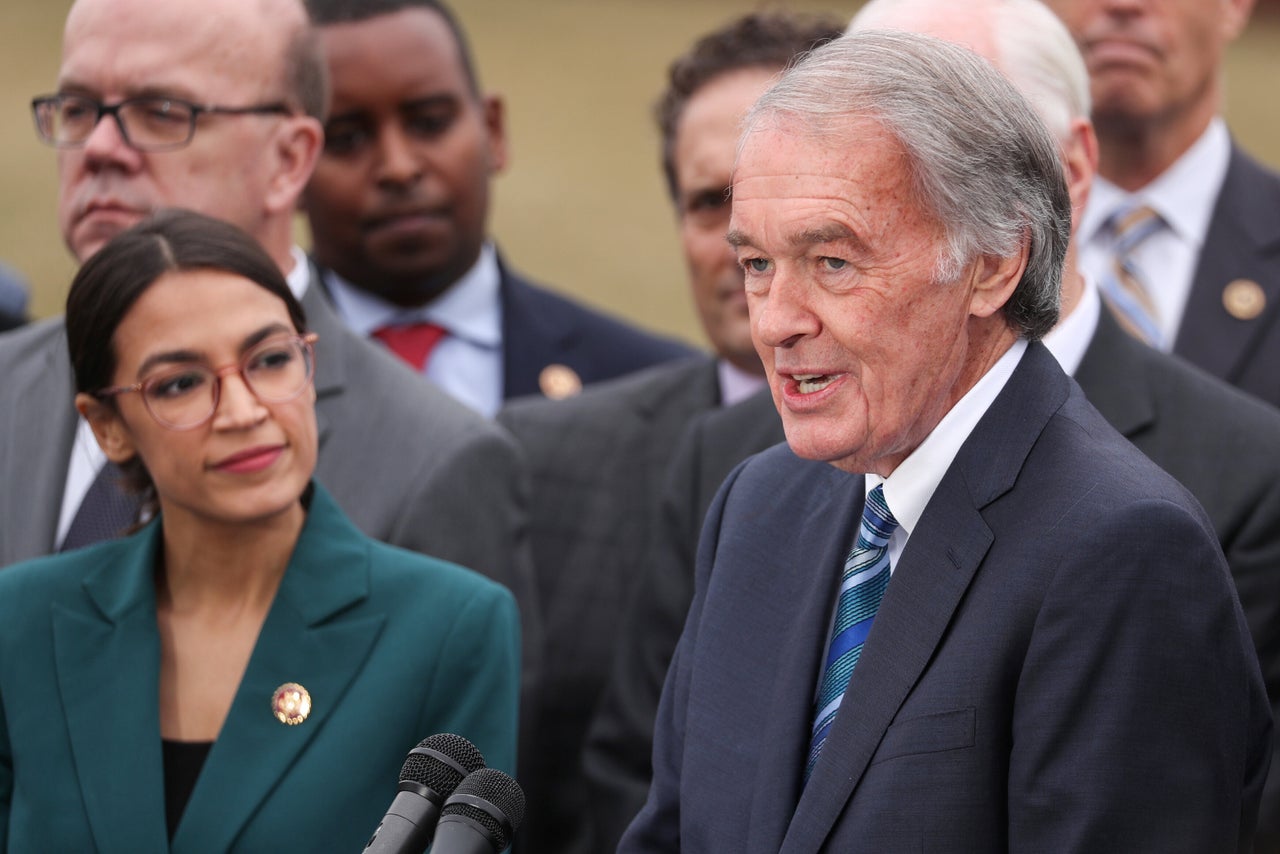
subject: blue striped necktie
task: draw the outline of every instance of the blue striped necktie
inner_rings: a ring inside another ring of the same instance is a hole
[[[807,781],[821,751],[840,706],[846,688],[890,579],[889,540],[898,523],[885,502],[882,486],[878,485],[868,494],[856,544],[845,561],[838,605],[823,677],[816,705],[810,748],[804,776]]]
[[[1165,227],[1165,222],[1155,210],[1145,204],[1119,210],[1108,219],[1106,226],[1112,234],[1112,263],[1099,280],[1099,289],[1121,324],[1128,332],[1146,343],[1158,348],[1163,346],[1163,335],[1159,323],[1159,314],[1151,293],[1151,287],[1132,255],[1144,241]]]

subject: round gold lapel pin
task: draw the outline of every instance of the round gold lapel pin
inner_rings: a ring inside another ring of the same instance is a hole
[[[581,392],[583,385],[582,381],[578,374],[571,368],[562,364],[551,364],[542,369],[539,375],[539,388],[548,399],[559,400],[574,396]]]
[[[1266,295],[1262,288],[1257,282],[1247,279],[1237,279],[1230,282],[1224,289],[1222,297],[1224,306],[1230,315],[1239,320],[1250,320],[1259,316],[1265,308],[1266,302]]]
[[[290,682],[282,685],[275,690],[272,697],[272,707],[274,715],[280,722],[291,726],[299,724],[306,720],[310,713],[312,706],[312,701],[309,692],[300,684]]]

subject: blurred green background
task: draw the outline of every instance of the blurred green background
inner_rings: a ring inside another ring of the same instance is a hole
[[[455,0],[454,7],[470,34],[484,87],[506,96],[512,161],[497,183],[491,228],[510,263],[529,275],[649,327],[702,344],[688,294],[672,214],[662,186],[651,106],[663,84],[665,65],[703,32],[763,4],[740,0]],[[32,284],[31,310],[37,318],[59,313],[74,268],[56,232],[54,154],[35,139],[28,100],[55,88],[62,23],[71,0],[1,0],[0,5],[0,213],[0,258],[16,266]],[[1280,24],[1276,0],[1263,0],[1246,34],[1229,52],[1228,120],[1237,139],[1265,163],[1280,168],[1280,116],[1276,94]],[[797,1],[765,5],[850,17],[861,2]]]

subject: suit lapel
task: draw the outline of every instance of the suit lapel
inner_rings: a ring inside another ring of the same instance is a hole
[[[223,729],[208,757],[173,840],[173,851],[229,850],[256,811],[282,782],[290,767],[323,728],[368,657],[383,628],[385,615],[340,616],[369,596],[369,558],[367,541],[348,523],[322,488],[316,486],[307,522],[257,642]],[[287,681],[301,684],[312,696],[312,710],[304,722],[286,727],[274,717],[271,702],[275,690]]]
[[[778,851],[801,796],[803,759],[809,748],[817,681],[828,641],[828,626],[838,588],[841,571],[861,517],[865,491],[863,477],[848,475],[828,466],[822,472],[824,489],[814,490],[812,506],[796,516],[810,521],[805,530],[792,539],[795,551],[788,554],[788,566],[777,568],[777,594],[783,598],[797,598],[797,613],[802,615],[782,641],[773,693],[761,701],[769,704],[768,728],[758,737],[761,751],[751,811],[748,850],[761,853]],[[815,565],[828,583],[813,583]]]
[[[1277,190],[1277,179],[1233,146],[1229,167],[1210,222],[1175,345],[1176,353],[1230,383],[1238,377],[1258,338],[1280,319],[1280,194]],[[1223,306],[1224,286],[1236,279],[1249,279],[1261,287],[1266,297],[1265,310],[1256,318],[1244,321],[1231,316]]]
[[[1124,332],[1110,312],[1104,309],[1100,314],[1096,330],[1074,375],[1089,401],[1119,433],[1130,439],[1153,424],[1156,419],[1156,409],[1152,388],[1143,367],[1145,360],[1141,349],[1147,346]]]
[[[346,367],[348,363],[347,348],[355,337],[334,310],[323,288],[321,275],[315,266],[311,264],[311,280],[302,300],[309,328],[319,336],[316,346],[316,410],[319,444],[322,449],[335,419],[330,413],[338,407],[347,382]]]
[[[54,607],[53,624],[57,675],[80,789],[97,849],[105,851],[163,851],[167,849],[158,701],[159,641],[155,610],[154,571],[159,525],[154,523],[142,533],[113,545],[113,556],[99,561],[101,568],[86,578],[84,607]]]
[[[780,851],[790,854],[819,851],[857,787],[893,718],[928,665],[994,538],[980,511],[1012,487],[1030,450],[1050,417],[1067,397],[1068,383],[1053,357],[1040,344],[1032,343],[1007,384],[961,448],[929,502],[897,565],[822,755],[800,800]]]
[[[17,560],[49,553],[53,548],[78,417],[74,409],[70,366],[61,323],[51,322],[47,334],[37,340],[38,353],[3,380],[13,386],[9,399],[23,402],[6,415],[3,442],[6,470],[12,474],[11,484],[25,484],[23,489],[7,488],[0,497],[0,518],[4,519],[5,542],[0,543],[0,566]]]
[[[499,255],[500,281],[499,285],[502,317],[503,398],[507,399],[528,394],[540,393],[539,374],[544,366],[564,360],[566,353],[572,348],[575,331],[561,321],[534,309],[529,303],[532,293],[528,284],[509,271]]]

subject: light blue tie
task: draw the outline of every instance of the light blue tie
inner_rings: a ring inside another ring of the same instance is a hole
[[[846,688],[890,579],[889,540],[898,523],[885,502],[882,486],[878,485],[868,494],[856,543],[845,562],[838,605],[823,678],[816,703],[810,750],[804,775],[807,782],[840,707]]]
[[[1100,291],[1124,328],[1140,340],[1158,348],[1163,347],[1163,334],[1160,328],[1158,312],[1147,280],[1133,258],[1133,254],[1142,243],[1166,226],[1164,220],[1150,206],[1142,205],[1117,211],[1108,220],[1106,226],[1112,234],[1112,264],[1098,280]]]

